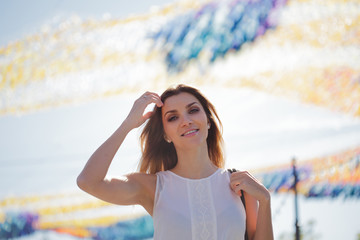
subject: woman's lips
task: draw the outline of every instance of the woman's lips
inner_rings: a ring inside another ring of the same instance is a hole
[[[181,135],[182,136],[191,136],[195,134],[200,130],[198,129],[194,129],[190,130]]]

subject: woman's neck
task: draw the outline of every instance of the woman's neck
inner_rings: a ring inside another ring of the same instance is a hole
[[[177,154],[178,160],[177,164],[171,171],[182,177],[193,179],[199,179],[207,177],[214,173],[218,169],[211,161],[208,154],[207,145],[206,148],[188,149],[185,151],[177,150]]]

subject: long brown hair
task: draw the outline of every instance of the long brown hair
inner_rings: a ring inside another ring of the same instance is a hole
[[[139,165],[140,172],[155,174],[157,172],[174,168],[177,163],[177,157],[176,150],[173,143],[169,143],[165,141],[162,119],[161,107],[154,106],[153,114],[146,124],[140,136],[142,155]],[[161,101],[164,103],[167,98],[185,92],[191,94],[198,99],[204,109],[210,124],[210,128],[208,131],[207,144],[209,157],[214,165],[220,168],[224,167],[224,154],[223,149],[222,126],[221,122],[216,112],[215,108],[200,92],[200,91],[192,87],[181,84],[174,87],[168,88],[161,96]]]

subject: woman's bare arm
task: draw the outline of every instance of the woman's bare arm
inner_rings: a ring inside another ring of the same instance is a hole
[[[266,188],[256,179],[248,172],[244,171],[245,172],[236,172],[231,175],[230,182],[232,189],[238,194],[242,189],[244,192],[246,205],[247,227],[249,239],[254,240],[274,240],[273,234],[271,214],[270,198],[270,194]]]
[[[77,183],[80,188],[86,192],[96,197],[105,201],[122,205],[134,204],[138,204],[139,194],[141,187],[135,176],[125,176],[120,179],[106,179],[106,175],[112,161],[117,151],[121,145],[129,131],[132,130],[124,122],[92,155],[77,179]]]
[[[77,179],[77,183],[80,188],[86,192],[98,198],[115,204],[126,205],[139,204],[143,205],[151,192],[148,186],[156,181],[156,176],[152,176],[144,173],[135,173],[124,176],[121,178],[106,179],[106,175],[113,159],[128,133],[133,129],[140,126],[153,114],[149,112],[144,115],[144,110],[150,103],[154,103],[159,106],[163,106],[158,95],[154,93],[147,92],[138,99],[135,102],[128,116],[125,120],[115,132],[93,153],[80,174]]]
[[[273,234],[272,221],[271,216],[271,212],[270,193],[269,196],[259,201],[258,217],[257,218],[256,230],[255,235],[253,239],[256,240],[265,239],[269,239],[273,240],[274,239]]]

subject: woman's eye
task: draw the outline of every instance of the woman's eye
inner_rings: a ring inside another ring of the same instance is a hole
[[[169,122],[173,121],[177,119],[177,116],[172,116],[168,118],[168,122]]]
[[[195,113],[199,111],[199,109],[198,108],[194,108],[190,110],[189,113]]]

